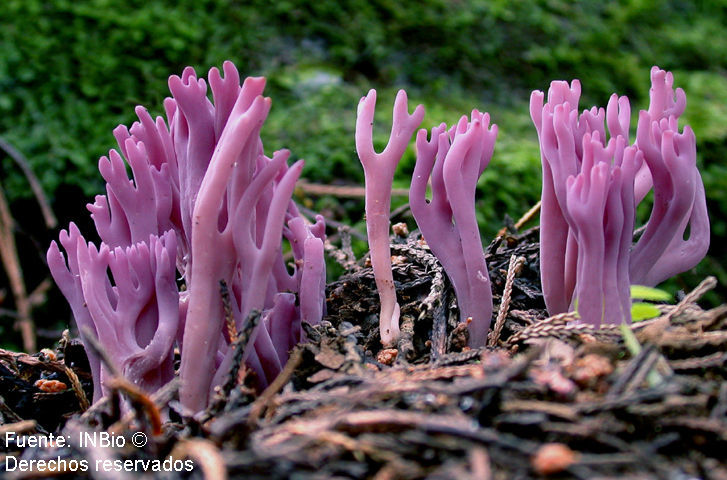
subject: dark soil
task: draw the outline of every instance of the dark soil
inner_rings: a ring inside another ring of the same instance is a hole
[[[500,333],[491,338],[492,347],[468,351],[465,325],[459,325],[453,290],[437,261],[416,237],[397,240],[392,250],[401,314],[402,336],[396,349],[381,350],[377,329],[378,300],[370,267],[354,260],[349,250],[331,248],[330,252],[349,272],[328,287],[328,316],[318,327],[305,326],[309,342],[298,346],[280,377],[261,394],[254,389],[255,379],[243,368],[235,368],[206,413],[194,420],[180,416],[175,382],[150,399],[119,381],[118,395],[81,413],[82,397],[92,395],[87,366],[79,343],[65,339],[55,354],[24,355],[0,350],[0,431],[21,434],[60,432],[72,439],[68,447],[38,449],[4,445],[4,456],[19,459],[113,460],[191,459],[196,467],[190,472],[145,472],[146,478],[345,479],[519,479],[523,478],[727,479],[727,304],[705,312],[694,302],[715,283],[710,278],[676,305],[660,305],[662,316],[632,325],[637,342],[628,343],[619,327],[596,329],[572,323],[569,315],[546,318],[539,283],[537,229],[502,236],[486,249],[497,309],[507,296]],[[77,431],[108,431],[127,440],[122,448],[91,447],[75,441]],[[66,471],[71,477],[126,478],[143,474],[97,470],[92,466],[86,473]],[[42,392],[35,383],[40,379],[61,381],[66,389],[58,393]],[[7,478],[38,478],[49,473],[14,469]],[[150,441],[141,449],[131,446],[131,434],[143,430]],[[131,414],[119,415],[120,395],[132,403]],[[247,331],[241,331],[238,341],[243,346]]]

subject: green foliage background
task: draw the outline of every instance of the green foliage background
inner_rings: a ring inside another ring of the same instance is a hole
[[[547,89],[550,80],[580,78],[584,88],[583,106],[605,105],[611,92],[630,95],[634,115],[648,104],[649,69],[654,64],[674,72],[677,84],[686,90],[688,98],[686,121],[695,129],[714,231],[711,256],[694,276],[682,276],[682,286],[692,285],[707,272],[719,274],[722,285],[727,284],[724,266],[727,201],[727,31],[727,1],[630,0],[573,2],[556,0],[405,0],[394,2],[375,0],[285,0],[275,1],[3,0],[0,4],[0,134],[24,153],[52,198],[62,184],[78,184],[89,197],[103,190],[95,161],[115,145],[110,131],[120,123],[131,125],[134,105],[141,104],[161,115],[167,77],[190,65],[200,74],[230,58],[244,75],[266,75],[273,108],[263,132],[266,149],[291,148],[294,157],[307,159],[305,176],[313,182],[362,184],[362,172],[352,143],[357,101],[370,87],[380,90],[376,142],[382,147],[387,139],[391,104],[397,88],[406,88],[412,101],[426,104],[425,127],[453,121],[473,108],[489,111],[501,128],[494,159],[480,183],[479,213],[485,241],[501,226],[504,213],[517,218],[539,199],[540,187],[539,153],[526,107],[531,89]],[[2,184],[15,206],[30,195],[26,182],[7,157],[0,155]],[[334,210],[350,223],[361,223],[362,202],[335,204],[323,198],[316,206]],[[398,186],[407,187],[414,156],[410,151],[399,169]]]

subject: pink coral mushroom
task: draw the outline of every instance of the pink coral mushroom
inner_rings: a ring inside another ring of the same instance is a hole
[[[677,120],[686,107],[686,96],[681,89],[674,90],[672,74],[655,67],[651,71],[650,107],[639,114],[635,143],[629,147],[630,106],[627,98],[612,96],[605,111],[594,107],[579,114],[580,82],[553,82],[548,92],[548,102],[543,104],[544,92],[534,91],[531,97],[530,110],[540,141],[543,176],[541,219],[541,277],[546,305],[551,315],[577,308],[583,321],[596,325],[630,320],[629,284],[655,285],[673,275],[694,267],[706,254],[709,244],[709,227],[703,183],[696,167],[696,144],[693,131],[687,126],[680,133]],[[652,187],[654,192],[652,212],[643,234],[634,245],[632,241],[634,210]],[[683,238],[688,226],[690,238]]]

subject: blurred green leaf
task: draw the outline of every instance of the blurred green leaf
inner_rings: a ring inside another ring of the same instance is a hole
[[[658,317],[661,313],[657,307],[653,304],[642,302],[636,302],[632,304],[631,311],[632,321],[636,322]]]
[[[630,294],[632,299],[667,302],[673,298],[669,292],[659,289],[641,285],[631,285],[630,290]]]

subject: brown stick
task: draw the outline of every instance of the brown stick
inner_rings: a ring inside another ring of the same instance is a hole
[[[189,458],[197,462],[202,471],[204,479],[227,480],[227,470],[224,459],[218,447],[211,441],[204,439],[195,438],[193,439],[183,439],[177,442],[171,453],[172,458]]]
[[[711,290],[717,286],[717,282],[716,278],[712,276],[708,276],[696,287],[689,293],[676,305],[674,309],[669,312],[668,317],[670,320],[682,314],[690,304],[695,303],[707,292]]]
[[[22,420],[20,421],[11,423],[0,426],[0,434],[4,434],[8,432],[13,432],[17,434],[23,434],[34,431],[37,426],[37,422],[34,420]]]
[[[79,402],[80,407],[82,412],[85,412],[90,406],[90,404],[79,379],[75,372],[69,367],[65,365],[65,371],[66,375],[71,383],[74,392]]]
[[[162,432],[162,427],[163,423],[161,419],[161,414],[159,408],[150,396],[149,396],[138,387],[122,377],[113,377],[105,383],[113,390],[122,392],[133,402],[137,403],[144,410],[151,426],[153,435],[160,435]],[[113,431],[114,424],[108,429]]]
[[[47,228],[51,229],[56,227],[58,222],[52,210],[39,181],[30,167],[25,156],[12,145],[0,136],[0,149],[4,150],[16,163],[23,172],[28,181],[41,210]]]
[[[510,259],[506,280],[502,297],[496,320],[492,330],[488,336],[488,340],[487,345],[491,347],[496,346],[505,322],[511,298],[512,288],[515,276],[519,273],[526,260],[524,257],[517,257],[513,254]]]
[[[283,369],[268,387],[263,391],[258,399],[253,403],[248,420],[249,425],[254,426],[260,417],[270,405],[273,398],[287,383],[290,379],[295,371],[302,362],[303,358],[303,351],[299,348],[294,348],[287,363]]]
[[[318,196],[328,195],[340,198],[361,198],[365,197],[365,188],[361,186],[340,186],[316,184],[309,183],[305,181],[301,180],[297,183],[296,188],[307,194]],[[409,192],[408,189],[393,188],[391,192],[392,196],[408,196]]]
[[[36,352],[36,342],[34,322],[31,316],[31,306],[25,286],[14,236],[14,222],[6,199],[1,186],[0,189],[0,256],[12,290],[18,317],[16,324],[22,335],[23,347],[26,352]]]
[[[539,213],[541,205],[541,201],[540,200],[532,207],[513,225],[516,230],[518,230],[529,221],[537,214]],[[498,233],[495,237],[501,237],[505,235],[507,231],[507,227],[503,227]]]

